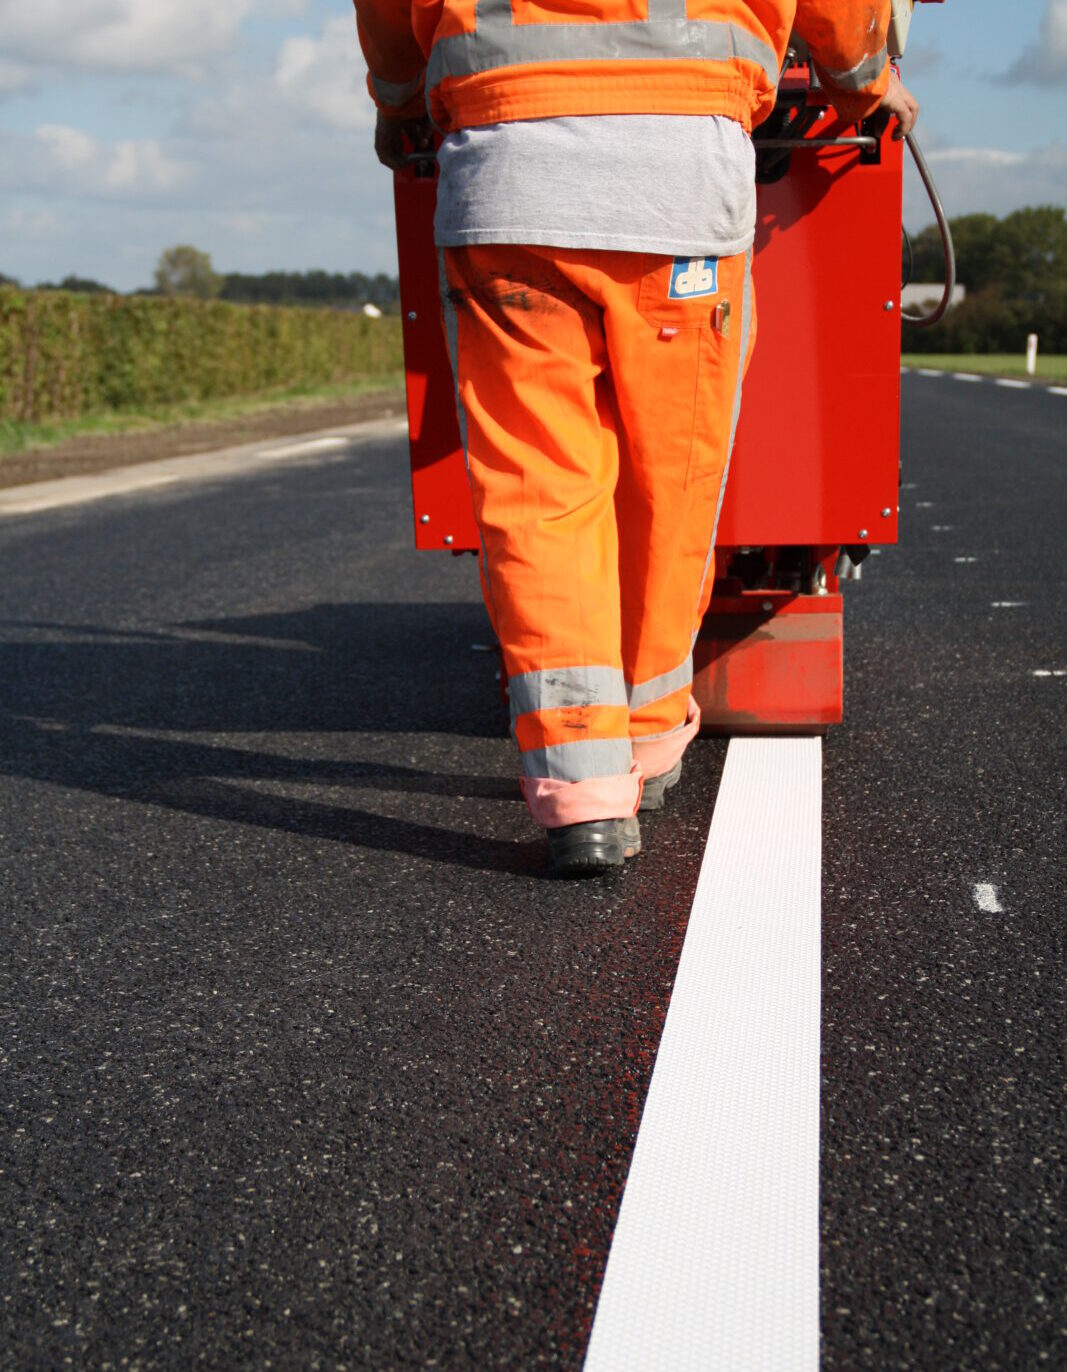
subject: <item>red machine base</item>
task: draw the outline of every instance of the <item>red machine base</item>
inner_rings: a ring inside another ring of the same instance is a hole
[[[841,721],[843,709],[843,610],[841,594],[799,595],[787,592],[756,590],[733,596],[714,596],[694,648],[694,695],[701,709],[703,731],[724,734],[812,734]]]

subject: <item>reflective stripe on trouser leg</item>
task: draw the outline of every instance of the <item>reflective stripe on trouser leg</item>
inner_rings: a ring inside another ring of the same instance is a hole
[[[693,640],[709,558],[708,545],[717,519],[740,401],[740,378],[749,336],[749,254],[719,260],[714,294],[681,300],[670,297],[672,258],[644,259],[649,268],[605,310],[605,328],[619,411],[620,479],[615,501],[619,529],[623,664],[630,687],[631,729],[635,759],[649,776],[670,770],[698,729],[699,716],[691,697]],[[725,332],[715,327],[718,307],[728,302],[734,327]]]
[[[469,485],[471,484],[470,464],[468,453],[467,418],[460,390],[458,363],[458,320],[448,281],[445,254],[442,250],[438,250],[439,286],[443,321],[453,376],[458,425]],[[481,585],[483,597],[493,630],[499,640],[499,634],[488,565],[485,541],[479,530],[480,548],[478,559]]]
[[[496,628],[513,696],[513,728],[522,759],[524,793],[535,817],[547,826],[634,813],[641,784],[633,769],[619,640],[618,551],[613,495],[617,474],[617,441],[604,395],[606,356],[595,289],[596,266],[582,267],[582,259],[599,256],[499,245],[444,250],[446,307],[454,321],[454,356],[475,516],[480,530]],[[575,260],[570,278],[559,271],[557,255]]]

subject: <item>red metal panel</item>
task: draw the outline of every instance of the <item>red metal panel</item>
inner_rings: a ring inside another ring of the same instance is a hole
[[[416,176],[413,168],[395,176],[395,199],[409,426],[416,547],[421,550],[477,549],[478,541],[456,415],[452,372],[441,317],[437,262],[432,229],[436,189],[435,179]]]
[[[902,145],[884,136],[879,164],[863,165],[855,150],[793,153],[790,173],[778,183],[760,187],[754,278],[757,292],[758,339],[743,392],[742,415],[719,528],[720,546],[887,543],[897,538],[900,372],[900,264]],[[851,133],[828,114],[812,135],[821,138]]]

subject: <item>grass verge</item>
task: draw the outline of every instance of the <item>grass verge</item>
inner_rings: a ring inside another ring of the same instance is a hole
[[[1024,379],[1028,379],[1024,355],[1004,354],[972,355],[922,354],[910,353],[902,355],[902,365],[915,368],[924,367],[941,370]],[[1038,355],[1035,381],[1053,384],[1067,382],[1067,355]]]
[[[158,406],[134,412],[109,412],[72,419],[45,422],[0,421],[0,457],[55,446],[76,438],[143,432],[190,423],[220,422],[249,415],[279,410],[309,409],[328,403],[340,404],[373,393],[401,389],[404,383],[403,373],[398,371],[377,374],[352,382],[327,386],[278,389],[250,396]]]

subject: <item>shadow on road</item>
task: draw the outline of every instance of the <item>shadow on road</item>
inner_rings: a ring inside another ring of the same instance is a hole
[[[533,845],[488,838],[410,820],[252,789],[258,782],[318,784],[516,803],[515,780],[454,770],[455,756],[478,754],[477,740],[503,738],[507,725],[494,680],[495,658],[470,651],[490,633],[481,605],[355,603],[146,629],[9,621],[0,623],[0,767],[9,774],[226,820],[485,869],[524,872],[538,865]],[[355,760],[323,735],[406,734],[405,752],[428,759],[425,766]],[[272,736],[286,735],[285,752],[260,750],[231,735],[262,735],[265,750]],[[202,735],[195,740],[160,736],[183,733]]]

